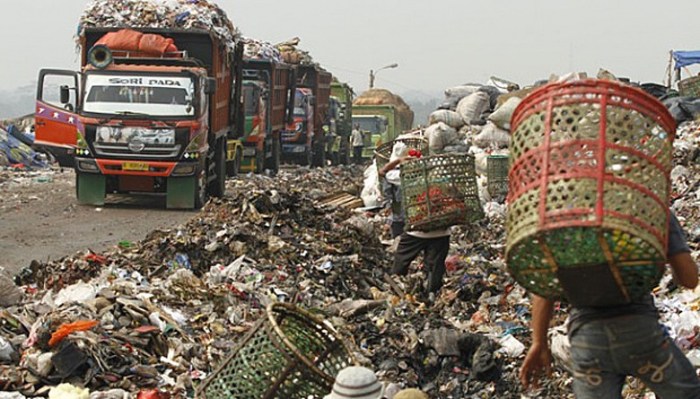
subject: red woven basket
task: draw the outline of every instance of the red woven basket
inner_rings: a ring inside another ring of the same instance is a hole
[[[564,299],[583,305],[601,305],[627,302],[648,292],[658,283],[665,260],[668,234],[670,179],[675,122],[662,103],[641,90],[612,81],[586,80],[574,82],[549,84],[533,92],[522,101],[513,113],[509,182],[506,255],[509,270],[518,282],[533,293],[552,299]]]

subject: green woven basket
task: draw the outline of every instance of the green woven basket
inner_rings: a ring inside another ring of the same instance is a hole
[[[267,317],[260,320],[236,347],[230,355],[223,363],[197,390],[197,397],[208,399],[294,399],[321,398],[331,390],[335,377],[340,370],[354,364],[354,360],[340,337],[322,321],[306,311],[286,303],[273,303],[267,307]]]
[[[682,80],[678,82],[678,91],[681,96],[685,96],[700,97],[700,76],[694,76]]]
[[[492,199],[499,201],[504,200],[508,190],[508,181],[509,159],[508,155],[489,155],[487,158],[487,189]]]
[[[409,230],[429,231],[442,229],[455,225],[466,224],[477,220],[483,217],[483,212],[479,198],[476,177],[474,156],[467,154],[443,154],[415,159],[406,162],[401,165],[401,187],[403,203],[406,215],[406,224]]]
[[[428,140],[423,137],[401,137],[394,140],[380,145],[374,152],[378,171],[389,162],[394,144],[400,142],[405,143],[408,149],[416,149],[420,151],[423,156],[429,155],[429,151]]]
[[[585,80],[577,82],[550,84],[531,93],[516,109],[512,119],[511,157],[507,220],[506,259],[509,271],[518,282],[531,292],[550,299],[564,299],[579,306],[603,306],[625,303],[648,294],[658,283],[663,271],[668,236],[670,179],[675,122],[662,103],[639,89],[609,81]]]

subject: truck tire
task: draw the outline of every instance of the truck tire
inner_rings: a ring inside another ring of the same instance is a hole
[[[280,169],[281,157],[281,144],[280,137],[273,137],[270,144],[271,154],[270,158],[266,159],[265,168],[269,170],[273,173],[277,173]]]
[[[260,174],[264,173],[265,167],[265,151],[264,149],[261,151],[256,150],[255,159],[255,166],[254,170],[256,174]]]
[[[233,161],[227,162],[227,175],[230,177],[237,177],[240,172],[240,168],[243,156],[241,148],[237,148],[236,151],[235,158]]]
[[[215,151],[213,159],[214,166],[213,171],[216,175],[216,178],[209,183],[208,191],[211,196],[219,198],[223,197],[225,193],[226,181],[226,142],[225,138],[221,138],[216,141],[214,152]]]
[[[298,159],[297,163],[302,166],[310,166],[312,165],[313,157],[313,153],[311,148],[307,148],[305,152],[302,154],[297,156],[298,158],[296,159]]]
[[[322,140],[318,140],[313,143],[313,162],[312,166],[319,167],[323,167],[326,163],[325,146]]]

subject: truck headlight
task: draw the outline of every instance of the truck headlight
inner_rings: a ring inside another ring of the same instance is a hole
[[[173,177],[174,176],[179,176],[190,175],[194,174],[195,170],[195,164],[193,163],[178,163],[180,164],[176,165],[172,172]]]

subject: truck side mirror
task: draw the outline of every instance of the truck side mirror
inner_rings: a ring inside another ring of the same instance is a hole
[[[70,101],[70,95],[69,88],[67,85],[63,85],[61,86],[60,87],[60,102],[63,104],[68,104]]]
[[[205,81],[205,85],[204,90],[205,94],[214,94],[216,91],[216,79],[214,78],[207,78]]]

